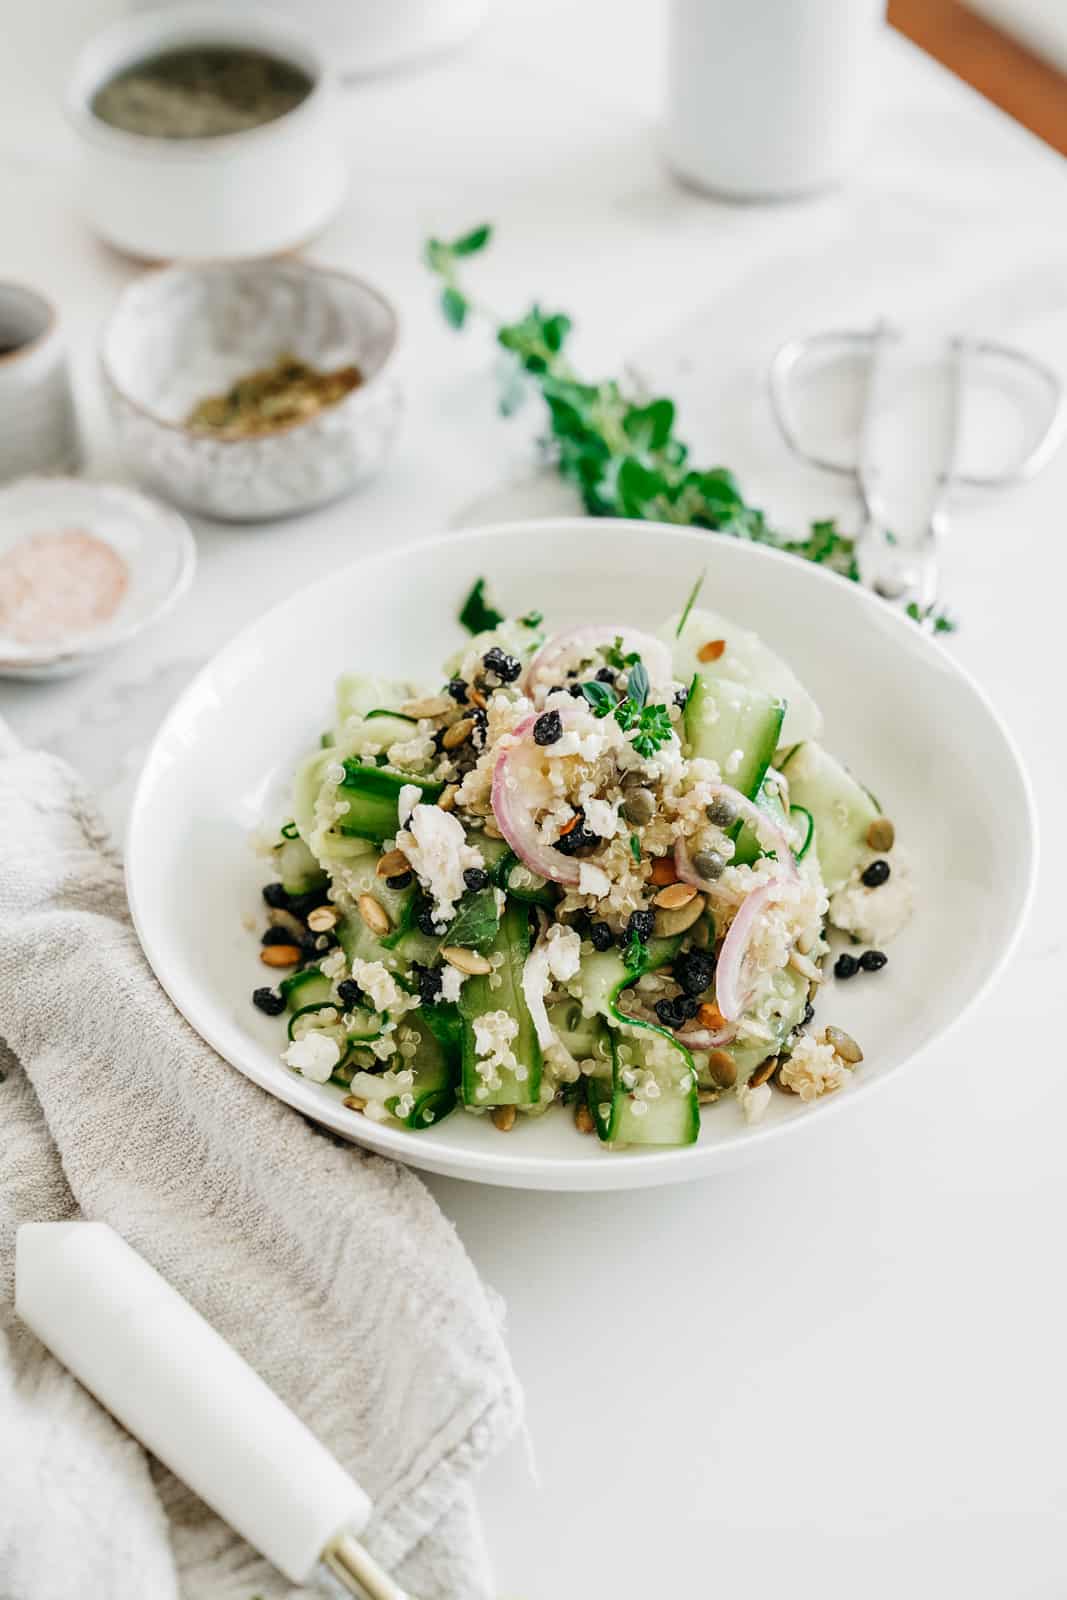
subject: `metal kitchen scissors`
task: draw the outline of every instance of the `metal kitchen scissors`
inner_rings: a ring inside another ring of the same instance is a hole
[[[873,420],[881,397],[887,348],[899,335],[883,320],[870,329],[829,331],[787,341],[776,351],[769,369],[770,400],[778,426],[791,452],[808,464],[854,481],[863,517],[855,545],[860,581],[875,593],[901,605],[914,605],[925,619],[938,601],[941,547],[948,528],[951,497],[957,489],[1002,490],[1032,478],[1047,463],[1060,444],[1067,418],[1063,381],[1051,367],[1025,351],[991,340],[958,335],[947,342],[951,371],[951,424],[925,523],[917,536],[902,539],[888,527],[884,476],[873,449]],[[965,395],[978,363],[998,361],[1034,387],[1043,401],[1043,428],[1025,451],[1007,466],[986,472],[963,469],[960,462],[961,427]],[[849,357],[867,358],[857,445],[852,459],[839,458],[807,446],[799,423],[796,389],[803,369]]]

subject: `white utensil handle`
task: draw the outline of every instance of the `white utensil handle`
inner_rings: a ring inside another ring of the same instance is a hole
[[[369,1519],[371,1504],[361,1488],[253,1370],[161,1276],[105,1224],[76,1222],[25,1224],[18,1229],[16,1256],[16,1311],[42,1341],[134,1436],[293,1582],[303,1584],[325,1552],[348,1532],[359,1535]],[[391,1587],[377,1590],[383,1598],[400,1593]]]

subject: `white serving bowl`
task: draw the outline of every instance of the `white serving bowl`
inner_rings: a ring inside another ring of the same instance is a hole
[[[270,254],[300,246],[319,231],[339,209],[346,186],[346,170],[335,122],[334,82],[322,56],[295,27],[255,9],[229,10],[201,5],[178,5],[127,17],[92,37],[78,56],[67,94],[67,109],[81,153],[83,169],[77,191],[87,221],[108,242],[123,251],[151,260],[230,259]],[[206,44],[256,48],[293,63],[308,75],[314,85],[306,98],[279,118],[247,130],[215,137],[168,139],[131,133],[105,123],[90,109],[95,93],[122,69],[165,50]]]
[[[1035,871],[1035,824],[1029,785],[1010,737],[978,687],[913,623],[848,581],[799,559],[720,536],[652,524],[571,519],[497,527],[370,554],[293,596],[237,636],[186,690],[153,745],[135,798],[127,842],[127,876],[133,915],[150,962],[181,1011],[222,1056],[271,1093],[353,1141],[437,1173],[529,1188],[610,1189],[681,1180],[739,1164],[833,1118],[847,1140],[847,1110],[914,1061],[973,1005],[1008,958],[1024,923]],[[284,1029],[251,1006],[250,991],[264,980],[257,945],[241,918],[262,909],[263,862],[249,848],[250,829],[284,816],[290,771],[328,720],[333,680],[343,669],[438,680],[441,660],[461,639],[455,613],[472,580],[484,574],[508,611],[542,608],[551,627],[599,618],[653,625],[678,608],[703,568],[707,604],[764,633],[818,700],[826,717],[825,742],[873,787],[915,861],[920,895],[914,920],[893,945],[885,971],[846,985],[829,982],[817,1001],[817,1020],[838,1024],[860,1041],[866,1056],[842,1091],[811,1106],[777,1092],[764,1122],[748,1127],[733,1098],[706,1111],[698,1144],[682,1149],[609,1151],[579,1134],[565,1111],[520,1121],[510,1135],[460,1110],[424,1133],[378,1124],[344,1108],[341,1090],[307,1081],[281,1063]],[[279,651],[314,665],[315,677],[278,673]],[[337,619],[359,617],[355,633]]]
[[[141,481],[180,505],[206,515],[231,520],[257,520],[288,515],[336,498],[379,471],[390,453],[401,421],[402,393],[396,373],[397,313],[382,293],[357,277],[298,260],[174,266],[149,272],[125,290],[103,333],[101,356],[104,385],[125,462]],[[249,439],[223,439],[187,428],[184,421],[200,398],[225,390],[235,379],[271,364],[286,351],[322,370],[356,363],[365,381],[338,403],[301,422]]]
[[[196,553],[192,534],[182,516],[127,487],[75,478],[25,478],[0,490],[0,553],[31,534],[77,527],[111,545],[124,560],[129,574],[128,588],[113,618],[102,627],[46,645],[25,645],[4,637],[0,623],[0,676],[23,679],[50,679],[74,675],[126,643],[171,609],[188,589],[195,569]]]

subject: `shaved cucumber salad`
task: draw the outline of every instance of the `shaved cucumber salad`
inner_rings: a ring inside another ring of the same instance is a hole
[[[652,634],[617,620],[551,632],[536,612],[510,621],[487,609],[480,581],[461,614],[481,629],[449,659],[430,686],[355,673],[338,681],[332,724],[294,774],[290,816],[267,846],[274,864],[260,958],[281,980],[253,991],[254,1004],[284,1024],[283,1059],[293,1072],[334,1087],[354,1113],[420,1131],[460,1108],[506,1131],[564,1105],[578,1128],[609,1147],[686,1145],[697,1139],[703,1112],[731,1100],[750,1123],[764,1114],[775,1088],[809,1101],[841,1088],[863,1054],[843,1030],[815,1022],[815,999],[828,978],[864,980],[887,964],[882,946],[906,923],[912,907],[912,877],[878,801],[823,745],[820,709],[793,672],[756,634],[692,603]],[[830,960],[830,927],[846,932],[855,947]]]

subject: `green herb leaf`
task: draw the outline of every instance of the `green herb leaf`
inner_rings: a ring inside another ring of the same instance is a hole
[[[476,254],[485,248],[490,241],[492,234],[492,228],[490,224],[483,224],[454,240],[449,247],[453,255],[459,257],[466,257]]]
[[[632,972],[639,972],[644,965],[646,956],[645,947],[635,930],[631,935],[624,953],[624,962],[627,969]]]
[[[469,307],[467,299],[460,291],[451,285],[446,285],[441,294],[441,305],[444,316],[451,326],[457,329],[462,328],[465,322]]]
[[[300,836],[296,825],[294,821],[290,820],[285,823],[280,829],[281,837],[285,840],[295,840]]]
[[[464,896],[459,909],[445,936],[448,944],[470,947],[479,947],[491,942],[496,935],[500,920],[494,888],[489,887]]]
[[[690,591],[679,620],[675,635],[676,639],[680,638],[696,601],[700,593],[706,578],[707,572],[706,567],[699,575]]]
[[[906,613],[912,620],[928,626],[936,635],[957,631],[958,623],[949,613],[937,610],[936,606],[931,605],[924,609],[913,601],[906,606]]]
[[[622,635],[616,635],[612,644],[602,650],[606,663],[619,670],[624,670],[639,660],[640,658],[637,652],[622,653]]]
[[[539,628],[544,619],[542,611],[536,610],[532,610],[518,620],[524,626],[530,629],[534,629]]]
[[[486,598],[486,582],[484,578],[478,578],[472,587],[458,615],[458,620],[472,635],[495,629],[504,621],[503,615],[490,605]]]
[[[641,843],[638,834],[630,834],[630,842],[631,852],[635,862],[640,863],[642,855]]]
[[[650,759],[662,745],[669,741],[672,731],[668,709],[663,705],[644,708],[637,719],[636,731],[631,742],[637,752],[644,759]]]
[[[580,687],[584,696],[597,717],[604,717],[617,707],[616,697],[605,684],[595,681],[581,683]]]
[[[639,658],[630,669],[628,677],[628,696],[638,708],[644,707],[647,702],[650,686],[647,670]]]

